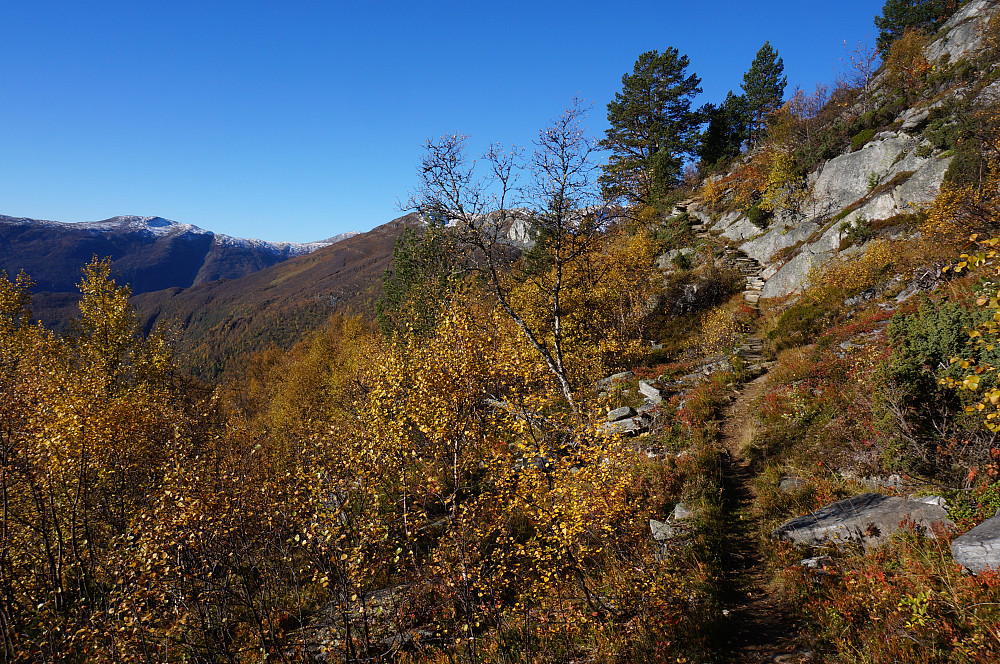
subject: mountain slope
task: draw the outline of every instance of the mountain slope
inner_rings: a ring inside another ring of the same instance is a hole
[[[381,278],[390,261],[396,240],[405,227],[420,227],[419,215],[409,214],[371,230],[236,279],[222,279],[185,288],[172,288],[139,295],[133,299],[146,330],[156,325],[173,331],[175,345],[186,368],[202,378],[215,378],[228,366],[251,353],[274,345],[287,348],[323,323],[336,308],[347,311],[368,311],[377,297]]]
[[[223,278],[237,278],[329,245],[343,236],[316,243],[269,242],[232,237],[158,217],[121,216],[97,222],[67,223],[12,217],[0,215],[0,268],[12,275],[24,269],[36,282],[35,313],[49,325],[60,325],[73,312],[81,269],[93,256],[112,257],[114,269],[136,294],[176,287],[186,287]]]
[[[947,183],[968,185],[970,166],[984,159],[976,141],[985,131],[1000,95],[1000,52],[996,32],[1000,18],[1000,1],[976,0],[963,5],[911,58],[916,69],[926,73],[919,81],[909,80],[905,66],[887,63],[871,81],[871,94],[854,91],[842,104],[833,98],[826,106],[837,113],[826,124],[757,146],[722,173],[708,177],[696,196],[675,210],[697,219],[698,229],[728,244],[763,266],[755,293],[748,293],[748,301],[784,297],[801,292],[809,285],[811,276],[835,259],[869,251],[872,239],[917,235],[921,216]],[[792,163],[802,174],[786,178],[783,165]],[[791,122],[804,127],[819,120],[800,116]]]

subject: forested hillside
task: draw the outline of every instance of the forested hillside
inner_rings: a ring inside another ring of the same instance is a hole
[[[781,55],[765,41],[736,90],[718,103],[694,108],[702,80],[674,47],[640,54],[606,111],[610,128],[599,141],[586,132],[588,107],[576,101],[540,131],[528,150],[472,155],[462,134],[427,141],[407,217],[362,236],[233,281],[197,286],[168,299],[138,299],[140,318],[107,259],[85,266],[78,322],[62,335],[33,322],[30,275],[0,277],[0,653],[10,662],[992,662],[1000,658],[1000,447],[997,443],[1000,289],[1000,2],[888,2],[878,17],[879,44],[857,50],[849,75],[811,91],[789,90]],[[226,381],[201,382],[230,362]],[[142,320],[181,320],[173,332]],[[329,298],[371,303],[352,311]]]

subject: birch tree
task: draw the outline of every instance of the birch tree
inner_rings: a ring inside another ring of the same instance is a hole
[[[587,109],[576,99],[569,109],[541,131],[527,160],[520,149],[505,150],[495,144],[486,152],[480,164],[468,157],[467,137],[456,133],[428,143],[420,167],[418,188],[409,205],[428,218],[448,218],[464,246],[472,252],[500,308],[511,318],[547,365],[573,412],[579,413],[564,352],[565,294],[571,285],[567,282],[567,266],[582,259],[609,216],[598,204],[597,168],[593,158],[598,143],[586,134],[582,125]],[[528,280],[545,301],[548,313],[546,329],[530,324],[510,296],[512,283]],[[530,261],[523,261],[511,274],[510,228],[528,224],[536,241]]]

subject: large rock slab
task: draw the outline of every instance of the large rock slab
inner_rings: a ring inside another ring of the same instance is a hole
[[[929,537],[934,537],[936,528],[955,526],[942,507],[900,497],[893,497],[872,493],[866,493],[830,504],[811,514],[789,520],[772,532],[772,538],[812,545],[850,541],[859,541],[869,544],[878,544],[900,528],[901,521],[913,522]]]
[[[644,379],[639,381],[638,388],[640,393],[645,397],[648,402],[655,404],[659,404],[667,397],[668,393],[659,382],[647,380]]]
[[[934,200],[940,192],[942,183],[953,158],[945,157],[930,160],[919,168],[912,177],[893,190],[893,197],[898,208],[903,211],[909,211],[920,208],[924,204]]]
[[[751,223],[748,218],[742,212],[736,211],[725,214],[715,227],[722,230],[722,236],[726,238],[737,242],[743,240],[759,235],[763,232],[761,228]]]
[[[653,539],[659,542],[667,540],[674,536],[676,531],[669,522],[664,522],[653,519],[649,519],[649,525]]]
[[[972,572],[977,573],[987,570],[1000,570],[1000,511],[995,516],[987,520],[953,541],[951,545],[952,554],[956,562]]]
[[[816,217],[833,214],[863,197],[869,192],[872,173],[880,176],[890,171],[894,164],[902,155],[914,147],[916,140],[904,135],[888,135],[881,139],[872,141],[860,150],[839,156],[827,162],[820,173],[813,191],[815,202],[810,216]]]
[[[925,49],[925,55],[932,63],[944,56],[948,54],[950,63],[981,47],[987,21],[992,13],[997,10],[998,4],[996,0],[972,0],[959,9],[945,24],[941,29],[946,33],[943,37],[930,43]]]
[[[785,220],[780,213],[767,232],[748,240],[741,245],[739,249],[762,264],[767,264],[777,252],[795,245],[800,245],[810,239],[821,226],[811,221]]]

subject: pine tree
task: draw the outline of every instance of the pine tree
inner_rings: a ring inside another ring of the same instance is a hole
[[[767,41],[758,52],[749,69],[744,75],[742,87],[746,104],[749,138],[752,143],[758,140],[765,134],[767,117],[781,106],[788,77],[783,76],[783,61]]]
[[[427,227],[419,234],[411,228],[405,228],[395,244],[391,266],[386,270],[383,280],[384,295],[376,304],[377,318],[385,336],[410,333],[421,335],[432,329],[440,312],[454,288],[461,266],[454,237],[447,231],[443,219],[429,218]]]
[[[708,120],[708,127],[702,135],[698,154],[704,164],[710,166],[739,154],[742,145],[747,136],[747,124],[746,101],[742,95],[735,95],[731,90],[722,104],[718,106],[708,104],[700,111]]]
[[[668,47],[662,54],[654,50],[641,54],[634,65],[633,73],[622,77],[622,89],[608,105],[608,119],[610,126],[600,145],[613,152],[601,181],[607,195],[614,198],[623,197],[632,202],[649,202],[649,192],[678,184],[684,156],[695,152],[699,115],[691,109],[692,98],[701,92],[699,76],[686,73],[689,57],[680,55],[676,48]]]

